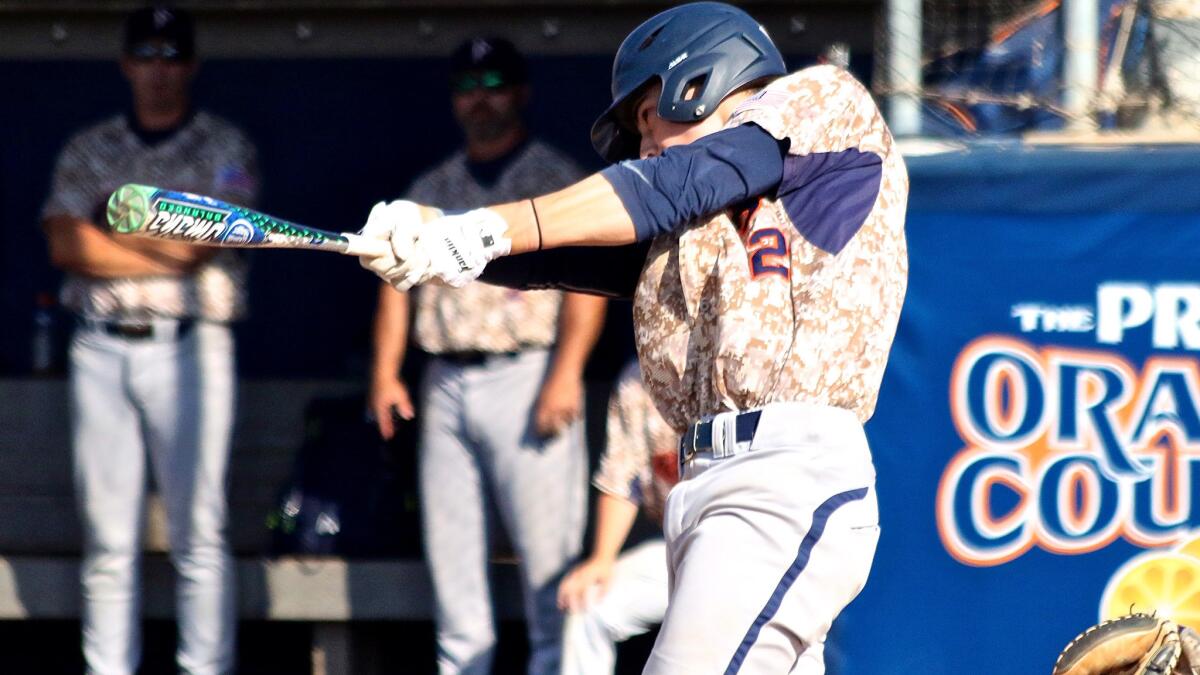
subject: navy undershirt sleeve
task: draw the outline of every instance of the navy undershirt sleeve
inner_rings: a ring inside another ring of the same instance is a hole
[[[632,219],[638,241],[650,239],[754,197],[773,194],[781,182],[787,146],[756,125],[746,124],[711,134],[686,145],[671,147],[658,157],[621,162],[600,173],[610,182]]]

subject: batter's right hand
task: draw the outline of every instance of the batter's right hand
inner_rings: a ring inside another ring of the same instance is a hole
[[[581,612],[602,598],[607,591],[612,579],[615,561],[590,557],[569,572],[560,584],[557,596],[557,604],[561,610],[571,612]]]
[[[375,421],[382,438],[389,441],[395,434],[395,414],[405,420],[412,420],[415,414],[409,393],[403,381],[398,378],[372,378],[368,396],[368,410]]]

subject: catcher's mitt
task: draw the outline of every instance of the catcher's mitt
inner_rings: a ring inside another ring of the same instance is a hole
[[[1069,643],[1059,656],[1052,675],[1200,675],[1200,656],[1197,652],[1198,643],[1195,631],[1150,614],[1135,613],[1104,622],[1085,631]]]

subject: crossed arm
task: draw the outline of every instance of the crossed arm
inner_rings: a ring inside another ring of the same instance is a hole
[[[212,257],[220,249],[194,246],[186,243],[127,237],[119,241],[108,232],[85,219],[73,216],[61,215],[48,217],[42,225],[47,238],[50,258],[54,266],[65,271],[93,278],[109,278],[184,275]]]

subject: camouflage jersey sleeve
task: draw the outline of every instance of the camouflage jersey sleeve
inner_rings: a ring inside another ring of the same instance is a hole
[[[726,127],[755,123],[777,139],[790,141],[789,155],[801,155],[842,150],[857,147],[882,128],[872,122],[880,113],[868,90],[848,72],[829,64],[804,69],[774,81],[735,109]]]
[[[880,195],[882,179],[893,154],[891,138],[881,114],[867,89],[844,70],[828,65],[808,68],[777,80],[736,108],[727,126],[755,124],[780,141],[789,142],[781,181],[774,197],[781,202],[790,221],[809,243],[835,256],[854,237],[875,206]]]

